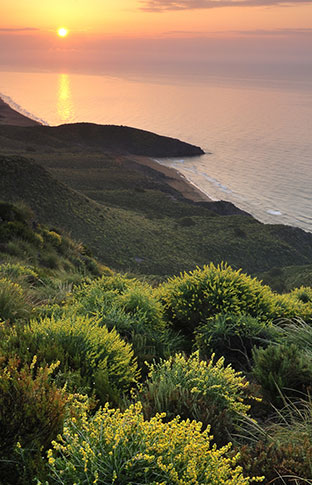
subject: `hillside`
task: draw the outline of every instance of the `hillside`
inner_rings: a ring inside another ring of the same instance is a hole
[[[12,274],[17,263],[24,265],[35,267],[41,272],[41,276],[53,275],[57,274],[65,279],[70,280],[73,274],[93,276],[97,276],[101,274],[105,268],[100,266],[89,254],[88,250],[83,244],[75,242],[55,228],[50,229],[38,223],[35,214],[27,207],[23,204],[14,205],[6,202],[0,202],[0,266],[4,263],[12,266]],[[44,287],[44,281],[40,282]],[[28,283],[32,283],[31,279]]]
[[[23,200],[33,209],[40,222],[66,230],[77,240],[85,243],[103,263],[115,268],[139,273],[164,275],[178,273],[212,261],[218,262],[224,259],[235,267],[241,267],[250,272],[265,271],[275,266],[304,265],[310,263],[312,256],[312,236],[299,229],[278,225],[274,226],[261,224],[252,218],[241,215],[220,216],[209,209],[209,204],[199,205],[164,197],[156,215],[155,202],[161,200],[158,193],[156,198],[151,197],[151,207],[154,217],[141,210],[120,208],[106,203],[101,204],[72,189],[52,177],[46,170],[30,160],[20,157],[0,156],[0,189],[2,199],[13,202]],[[136,202],[138,206],[141,193],[134,191],[134,197],[139,196]]]
[[[202,149],[176,139],[162,136],[146,131],[124,126],[104,125],[100,125],[89,123],[74,123],[53,127],[40,125],[27,127],[21,126],[7,126],[3,125],[0,132],[2,137],[8,139],[8,145],[11,140],[21,145],[23,143],[27,145],[28,150],[36,151],[37,147],[45,147],[45,151],[49,151],[50,149],[69,148],[75,147],[75,151],[88,150],[104,150],[107,152],[111,152],[123,154],[129,153],[137,155],[142,155],[158,157],[172,157],[200,155],[204,153]]]

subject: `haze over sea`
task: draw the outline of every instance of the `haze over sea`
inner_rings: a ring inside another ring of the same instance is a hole
[[[127,125],[182,139],[202,147],[207,153],[201,157],[159,160],[164,164],[174,167],[184,174],[189,180],[212,198],[230,201],[255,216],[258,220],[269,223],[281,223],[296,226],[312,232],[312,75],[293,65],[287,68],[270,66],[259,71],[256,66],[243,67],[227,65],[226,73],[220,65],[208,72],[173,73],[169,75],[141,72],[88,75],[84,74],[37,72],[0,72],[0,96],[14,108],[28,115],[52,125],[84,121],[106,124]]]

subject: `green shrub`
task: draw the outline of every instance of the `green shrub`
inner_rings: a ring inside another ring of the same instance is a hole
[[[74,293],[74,302],[83,314],[93,314],[96,312],[98,316],[105,314],[108,305],[114,308],[122,309],[125,313],[136,317],[141,321],[151,326],[160,328],[164,327],[162,307],[150,286],[135,279],[130,279],[125,276],[118,275],[107,277],[105,276],[81,287]]]
[[[208,318],[220,313],[247,314],[257,318],[265,320],[271,318],[274,312],[274,302],[270,288],[261,284],[261,282],[237,271],[226,265],[215,266],[211,264],[202,269],[198,268],[192,272],[170,279],[159,287],[158,293],[165,310],[165,315],[168,321],[173,323],[175,328],[187,334],[192,333],[197,326]]]
[[[43,236],[45,240],[53,246],[57,248],[61,246],[62,244],[62,239],[61,235],[56,232],[52,230],[51,231],[45,230],[43,230]]]
[[[220,314],[213,317],[208,318],[206,323],[200,326],[196,331],[195,343],[200,352],[201,356],[206,358],[214,352],[218,358],[224,355],[226,362],[233,364],[235,368],[239,369],[250,370],[251,365],[252,349],[255,346],[267,346],[269,341],[274,340],[278,335],[273,325],[261,321],[249,315]]]
[[[107,304],[105,312],[103,307],[100,313],[95,313],[95,317],[99,320],[101,326],[104,325],[109,329],[115,328],[122,337],[131,344],[139,365],[144,375],[147,371],[146,363],[152,363],[155,359],[168,358],[174,352],[180,349],[182,345],[182,338],[168,328],[160,328],[149,325],[138,315],[131,315],[121,308]]]
[[[41,265],[47,268],[51,269],[55,269],[59,268],[60,264],[60,259],[58,255],[54,252],[51,251],[49,252],[46,251],[45,253],[41,255],[40,260]]]
[[[305,304],[312,304],[312,287],[306,287],[302,286],[299,288],[297,288],[293,290],[290,294],[290,296],[299,301]]]
[[[312,382],[312,360],[307,358],[295,344],[285,345],[284,344],[278,345],[271,344],[265,349],[254,349],[253,354],[254,363],[253,374],[257,381],[262,387],[264,397],[270,402],[278,407],[283,407],[285,403],[283,396],[291,398],[294,397],[302,396],[302,393],[306,393]]]
[[[11,355],[15,353],[22,359],[29,362],[36,353],[39,363],[49,363],[61,361],[55,379],[59,386],[66,384],[70,390],[90,393],[95,392],[98,399],[103,403],[107,401],[118,403],[122,392],[127,391],[136,380],[138,376],[137,367],[131,346],[123,341],[115,330],[110,331],[105,327],[100,327],[95,319],[81,317],[65,317],[60,319],[46,318],[31,322],[31,328],[21,331],[17,329],[4,331],[1,344],[3,355]]]
[[[6,222],[11,221],[15,221],[24,222],[32,218],[33,216],[31,209],[21,204],[14,205],[6,202],[0,201],[0,218]]]
[[[17,264],[11,263],[8,263],[0,265],[0,275],[16,282],[21,282],[19,283],[25,282],[31,284],[36,283],[39,277],[38,274],[35,270],[30,267],[26,266],[16,263]]]
[[[241,469],[235,466],[237,457],[231,459],[226,456],[229,446],[219,450],[209,444],[209,430],[200,433],[200,423],[185,421],[180,422],[177,418],[168,423],[163,423],[161,417],[157,416],[148,421],[144,420],[139,403],[124,412],[110,409],[106,406],[93,417],[88,419],[85,413],[80,421],[75,418],[68,421],[62,438],[54,444],[54,450],[49,450],[48,457],[50,472],[49,484],[71,485],[75,483],[98,483],[104,485],[126,485],[133,484],[142,485],[146,484],[153,485],[188,485],[192,483],[215,485],[247,485],[251,480],[242,476]]]
[[[52,441],[62,429],[65,409],[66,397],[63,391],[58,390],[49,377],[56,366],[37,368],[35,357],[30,365],[21,365],[18,359],[10,359],[5,367],[2,358],[0,362],[0,480],[7,485],[28,484],[32,482],[34,473],[39,471],[42,466],[41,461],[41,453],[49,447]],[[22,448],[23,456],[17,451]]]
[[[300,289],[295,289],[292,293],[280,295],[274,295],[274,299],[275,307],[272,317],[277,320],[281,320],[282,324],[285,319],[301,318],[307,321],[312,321],[312,306],[310,302],[303,302],[304,296],[308,294],[306,291],[301,293]],[[302,298],[300,298],[300,294],[302,294]]]
[[[30,313],[30,307],[24,292],[20,285],[14,283],[9,280],[5,278],[0,278],[0,319],[12,323],[22,319],[26,319]]]
[[[137,399],[141,401],[145,415],[150,417],[157,413],[165,412],[169,419],[178,415],[185,419],[198,420],[202,422],[204,427],[211,425],[211,431],[217,444],[223,444],[229,441],[230,434],[236,426],[241,415],[247,415],[250,406],[244,403],[248,382],[238,373],[229,366],[225,367],[223,357],[214,364],[213,355],[209,362],[200,360],[197,351],[187,359],[181,354],[177,354],[166,361],[162,361],[158,364],[151,365],[148,379],[143,387],[139,390]]]
[[[133,279],[119,275],[109,277],[103,277],[90,283],[86,283],[74,291],[72,300],[70,304],[75,312],[82,315],[93,316],[97,319],[100,325],[105,325],[110,329],[114,328],[129,342],[133,345],[134,352],[138,360],[139,365],[144,368],[144,361],[152,362],[156,358],[169,356],[172,351],[177,349],[181,339],[172,335],[163,320],[163,310],[161,305],[150,286]]]

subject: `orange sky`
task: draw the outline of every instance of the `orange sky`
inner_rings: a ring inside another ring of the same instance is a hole
[[[288,0],[287,7],[284,0],[5,0],[0,7],[0,67],[14,65],[48,69],[100,69],[118,64],[138,65],[169,66],[175,63],[206,63],[212,61],[254,62],[298,61],[311,62],[312,32],[312,0]],[[65,27],[70,30],[67,38],[59,38],[56,34],[58,27]]]
[[[208,32],[266,29],[297,28],[312,28],[312,2],[290,2],[289,6],[283,6],[279,0],[242,0],[241,3],[252,4],[261,3],[270,5],[257,6],[206,8],[190,8],[193,6],[210,6],[213,1],[218,4],[228,4],[236,0],[183,0],[179,1],[161,0],[10,0],[2,2],[0,20],[0,29],[38,29],[43,33],[50,31],[54,33],[57,28],[64,25],[75,33],[80,33],[115,36],[125,35],[136,36],[150,36],[161,35],[173,32],[182,32],[178,35],[196,35]],[[169,10],[178,4],[182,5],[185,10]],[[153,11],[145,11],[149,8]]]

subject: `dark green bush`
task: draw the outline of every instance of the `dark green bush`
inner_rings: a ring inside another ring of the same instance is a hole
[[[238,463],[243,469],[245,476],[265,476],[264,484],[285,485],[299,485],[310,484],[312,473],[312,447],[311,442],[308,438],[304,438],[301,443],[294,442],[284,443],[269,440],[265,441],[261,440],[251,445],[245,445],[239,448],[239,458]]]
[[[33,213],[31,209],[22,203],[16,204],[15,205],[5,202],[0,202],[0,219],[5,222],[11,221],[26,222],[34,218]]]
[[[290,398],[299,397],[306,394],[312,383],[312,360],[307,358],[295,344],[285,345],[279,345],[271,344],[265,349],[260,348],[253,350],[253,359],[254,361],[253,374],[259,384],[261,385],[264,397],[276,407],[283,407],[285,403],[283,396]]]
[[[32,483],[33,477],[41,471],[42,465],[42,454],[50,445],[52,440],[56,438],[58,433],[62,431],[62,427],[65,411],[66,397],[63,391],[58,390],[49,377],[56,366],[44,367],[37,367],[35,357],[30,365],[21,365],[17,358],[8,360],[8,364],[4,366],[4,359],[0,359],[0,482],[7,485],[27,484]]]
[[[199,350],[202,357],[207,358],[213,353],[218,357],[224,356],[227,362],[233,364],[236,369],[243,370],[250,370],[251,366],[252,348],[255,346],[267,346],[269,342],[277,337],[277,333],[274,326],[268,323],[262,322],[255,318],[249,315],[221,314],[208,318],[206,323],[196,329],[195,344]]]
[[[305,399],[300,399],[294,402],[288,401],[285,407],[274,414],[264,427],[250,422],[247,425],[247,429],[251,427],[251,432],[248,438],[252,437],[252,443],[249,442],[240,448],[240,457],[239,462],[243,467],[246,474],[265,475],[265,483],[276,483],[279,485],[290,485],[309,484],[312,476],[312,403],[310,397],[305,395]]]
[[[41,265],[47,268],[51,269],[55,269],[59,268],[60,264],[60,259],[57,254],[51,251],[52,252],[45,252],[45,253],[41,255],[40,261]]]

